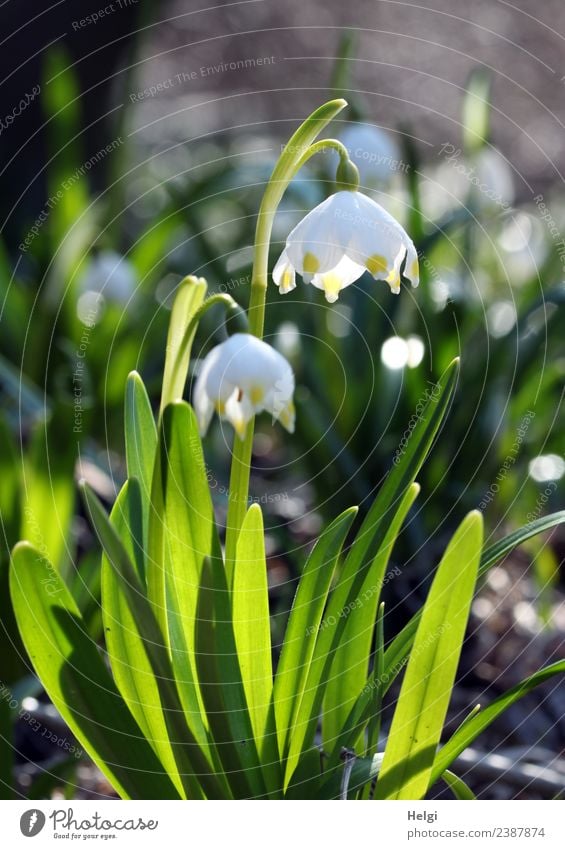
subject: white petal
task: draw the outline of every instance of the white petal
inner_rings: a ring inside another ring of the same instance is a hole
[[[274,282],[279,288],[280,294],[285,294],[291,291],[296,287],[295,270],[288,257],[287,251],[283,250],[273,270],[272,276]]]
[[[289,260],[300,274],[308,274],[321,273],[334,267],[343,255],[351,234],[351,229],[348,223],[343,221],[339,214],[339,203],[335,204],[338,193],[331,196],[317,206],[292,230],[287,239],[286,250]]]
[[[255,412],[253,406],[247,397],[236,390],[227,401],[225,405],[225,411],[222,417],[226,419],[231,423],[240,439],[244,439],[248,423],[252,419]]]
[[[207,432],[214,410],[214,403],[207,394],[206,385],[207,374],[206,359],[197,378],[193,394],[193,403],[199,426],[199,431],[202,436]]]
[[[284,368],[281,367],[279,375],[265,396],[263,403],[263,408],[272,414],[273,418],[277,419],[281,417],[291,402],[295,387],[294,375],[289,365],[285,361]]]
[[[208,370],[206,376],[206,390],[207,394],[213,401],[216,407],[221,408],[233,393],[236,387],[230,378],[229,360],[227,360],[222,356],[218,356]],[[210,353],[219,352],[219,346]]]
[[[290,433],[294,433],[295,427],[295,409],[293,401],[291,399],[285,406],[276,417],[287,431]]]
[[[380,205],[357,192],[357,209],[356,226],[347,253],[356,262],[364,265],[376,279],[387,279],[392,272],[397,270],[411,241],[401,226]]]
[[[248,423],[255,414],[267,409],[276,417],[284,415],[287,428],[291,420],[289,409],[294,389],[294,377],[290,365],[282,355],[266,343],[251,334],[235,334],[227,340],[214,348],[205,359],[195,387],[194,404],[203,433],[207,427],[214,407],[222,417],[231,422],[239,436],[243,438]]]
[[[417,253],[414,244],[402,226],[377,203],[364,195],[356,192],[356,200],[359,216],[357,225],[347,254],[356,261],[363,263],[375,279],[384,279],[389,285],[393,293],[398,294],[400,290],[400,269],[405,259],[404,274],[411,281],[413,286],[417,286],[419,281]]]
[[[312,282],[314,286],[324,291],[326,299],[329,303],[333,303],[337,300],[340,291],[361,277],[365,270],[364,266],[356,263],[347,256],[344,256],[336,266],[335,268],[328,272],[314,275]]]
[[[408,247],[404,272],[404,276],[409,279],[413,288],[416,288],[419,284],[419,264],[418,255],[413,244]]]

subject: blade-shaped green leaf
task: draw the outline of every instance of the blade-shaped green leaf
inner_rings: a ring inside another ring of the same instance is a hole
[[[181,401],[167,406],[163,413],[161,425],[159,471],[161,477],[162,527],[164,534],[164,556],[163,565],[166,590],[166,616],[171,657],[183,706],[197,740],[204,746],[207,739],[207,728],[197,681],[195,654],[195,628],[198,594],[204,561],[207,557],[222,563],[221,550],[214,519],[213,506],[207,481],[205,461],[194,410],[185,402]],[[155,568],[156,564],[149,564],[149,569]]]
[[[511,533],[487,548],[482,554],[479,572],[479,577],[483,577],[490,568],[512,550],[520,545],[532,537],[565,522],[565,510],[547,515],[536,520]]]
[[[544,668],[526,678],[517,685],[501,695],[485,708],[471,716],[462,724],[437,754],[434,761],[430,781],[430,787],[442,776],[444,772],[463,751],[501,714],[517,701],[539,685],[557,675],[565,674],[565,661],[560,661]]]
[[[470,800],[475,800],[476,796],[462,779],[450,771],[449,770],[445,770],[442,776],[443,780],[451,790],[456,798],[461,801]]]
[[[381,548],[390,525],[401,506],[407,490],[412,484],[432,445],[447,411],[457,379],[459,360],[455,359],[448,367],[428,400],[403,448],[398,451],[393,466],[361,527],[349,552],[336,586],[331,595],[324,618],[328,625],[318,636],[301,707],[301,720],[293,731],[291,768],[295,767],[297,758],[302,750],[310,745],[314,736],[326,687],[331,676],[331,668],[334,654],[341,641],[346,623],[345,612],[358,602],[360,592],[371,564]]]
[[[345,538],[357,513],[357,507],[345,511],[323,531],[307,560],[300,580],[288,622],[275,678],[274,691],[275,714],[280,753],[283,758],[287,752],[289,731],[297,723],[303,693],[334,570]]]
[[[188,372],[191,348],[196,326],[187,337],[186,332],[192,318],[204,300],[207,288],[206,280],[189,275],[182,280],[178,288],[172,308],[168,334],[161,403],[161,412],[172,402],[182,399]]]
[[[125,548],[94,493],[87,484],[82,483],[81,487],[89,515],[105,554],[118,577],[132,615],[136,620],[146,653],[151,665],[158,687],[168,730],[168,735],[185,789],[190,798],[200,798],[203,792],[210,798],[224,798],[224,790],[221,779],[215,776],[214,771],[188,725],[182,709],[172,668],[163,635]]]
[[[323,710],[323,738],[324,750],[331,751],[356,700],[367,679],[376,616],[382,586],[391,552],[407,514],[420,490],[419,484],[414,483],[407,490],[367,573],[354,606],[346,610],[346,623],[340,643],[335,652],[330,679],[326,689]]]
[[[367,743],[365,752],[366,756],[370,757],[377,752],[380,734],[381,724],[382,698],[384,691],[383,681],[384,667],[384,602],[381,602],[377,615],[377,622],[375,630],[375,651],[373,675],[376,686],[375,688],[376,692],[372,701],[372,707],[370,719],[367,728]]]
[[[436,752],[450,700],[478,573],[483,537],[482,515],[474,510],[462,522],[449,544],[439,566],[426,600],[389,733],[383,764],[376,786],[375,797],[381,799],[422,799],[426,793]]]
[[[206,559],[199,588],[196,629],[196,660],[200,687],[214,741],[228,781],[235,798],[257,798],[266,797],[268,792],[262,773],[241,676],[233,629],[231,606],[231,593],[227,586],[224,565],[219,561]]]
[[[264,752],[273,691],[273,679],[267,573],[264,543],[264,533],[261,509],[257,503],[250,507],[242,526],[236,548],[236,559],[232,592],[233,627],[241,674],[255,739],[260,753]]]
[[[13,554],[11,577],[11,595],[21,635],[35,669],[51,699],[77,738],[122,797],[137,799],[179,799],[177,791],[126,706],[106,668],[95,644],[89,637],[73,599],[51,564],[28,543],[17,544]]]
[[[381,603],[377,616],[376,631],[376,646],[374,668],[361,692],[353,705],[337,738],[327,766],[328,770],[336,767],[339,761],[342,750],[362,751],[364,747],[362,743],[362,735],[367,727],[367,743],[365,757],[371,757],[375,754],[379,738],[381,719],[381,707],[383,688],[383,677],[384,631],[383,627],[384,609],[384,603]]]
[[[296,769],[288,786],[285,793],[285,798],[299,800],[313,799],[317,798],[320,788],[322,776],[321,768],[322,754],[318,748],[313,747],[302,754]]]
[[[143,381],[137,372],[131,372],[127,379],[125,398],[125,436],[127,469],[129,478],[135,478],[139,481],[141,499],[143,532],[142,530],[143,550],[148,551],[148,529],[152,481],[154,464],[157,446],[157,431],[151,405]]]
[[[565,522],[565,511],[559,511],[534,521],[510,534],[483,551],[479,571],[479,579],[485,576],[490,568],[515,548],[532,537]],[[403,669],[415,636],[421,616],[421,611],[417,611],[391,643],[386,651],[384,660],[386,685],[385,690],[389,688],[397,676]]]
[[[102,612],[106,645],[114,679],[131,712],[143,733],[160,759],[176,786],[180,796],[185,798],[184,790],[168,735],[167,723],[163,711],[159,689],[139,629],[139,625],[129,606],[127,597],[121,580],[107,558],[102,556]],[[110,519],[133,563],[135,559],[137,525],[141,525],[141,495],[137,481],[132,478],[123,487],[113,508]]]

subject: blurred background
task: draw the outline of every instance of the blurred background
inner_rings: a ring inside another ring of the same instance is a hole
[[[419,248],[421,288],[393,297],[384,284],[363,278],[330,307],[320,291],[301,285],[283,299],[271,285],[265,337],[290,359],[297,375],[297,433],[292,440],[265,418],[257,424],[251,494],[265,510],[275,640],[281,636],[303,553],[325,522],[353,502],[365,511],[425,400],[453,356],[462,356],[461,382],[447,423],[421,476],[422,491],[392,559],[396,577],[385,586],[388,632],[394,633],[421,604],[439,555],[466,509],[483,510],[489,541],[563,506],[565,471],[562,400],[565,369],[565,144],[565,8],[556,0],[539,5],[488,0],[422,3],[358,0],[350,3],[246,0],[194,9],[190,3],[123,0],[43,4],[22,1],[2,4],[0,65],[0,429],[0,513],[2,518],[0,707],[3,793],[33,798],[103,796],[111,792],[85,757],[37,684],[15,630],[7,594],[8,550],[23,536],[48,555],[68,581],[96,639],[102,642],[99,608],[99,552],[76,497],[74,480],[83,475],[110,506],[125,476],[122,422],[125,377],[136,368],[157,406],[168,317],[176,286],[190,272],[206,277],[211,292],[227,292],[247,306],[256,215],[264,186],[285,141],[307,114],[330,97],[344,96],[351,106],[331,126],[359,166],[363,189],[403,222]],[[565,656],[564,535],[559,529],[516,552],[492,572],[478,596],[452,708],[452,728],[475,702],[485,703],[539,666]],[[483,798],[552,798],[564,791],[565,699],[562,686],[551,683],[514,706],[484,737],[484,750],[468,752],[459,772]],[[295,223],[331,192],[336,162],[327,154],[311,160],[286,194],[275,224],[272,263]],[[216,422],[204,444],[220,524],[225,519],[232,431]],[[199,358],[226,335],[221,316],[211,311],[198,331],[194,350]]]

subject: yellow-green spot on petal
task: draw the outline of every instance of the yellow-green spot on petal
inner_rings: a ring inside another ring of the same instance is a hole
[[[291,288],[293,280],[292,279],[292,272],[288,267],[283,271],[280,287],[283,293],[287,292]]]
[[[411,262],[410,267],[408,272],[408,276],[410,279],[417,278],[419,274],[419,263],[417,258]]]
[[[225,402],[221,400],[217,400],[214,405],[217,413],[219,414],[217,415],[224,415],[225,411]]]
[[[246,431],[246,423],[242,417],[238,417],[233,419],[232,420],[232,424],[237,434],[240,439],[244,439]]]
[[[387,280],[391,290],[395,294],[399,294],[400,290],[400,276],[398,272],[394,275],[390,274]]]
[[[319,266],[319,262],[315,255],[311,252],[307,252],[304,256],[303,261],[303,268],[304,272],[309,273],[317,273]]]
[[[330,272],[322,276],[322,282],[324,289],[327,298],[335,301],[342,287],[342,279],[336,274]]]
[[[291,432],[293,432],[294,428],[295,414],[295,410],[294,403],[290,401],[284,408],[279,415],[278,418],[280,422],[285,428]]]
[[[262,403],[264,398],[264,390],[260,387],[253,387],[250,392],[250,398],[252,405],[256,406]]]
[[[388,264],[386,258],[383,256],[378,254],[374,254],[367,260],[366,265],[367,270],[374,276],[378,274],[382,274],[387,271]]]

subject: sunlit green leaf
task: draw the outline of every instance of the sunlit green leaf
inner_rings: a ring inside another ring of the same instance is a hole
[[[357,513],[357,508],[350,508],[324,529],[306,562],[299,584],[287,626],[276,674],[274,689],[275,713],[280,752],[282,756],[286,756],[290,731],[300,720],[301,704],[318,633],[322,620],[325,605],[339,553],[352,522]]]
[[[335,652],[331,676],[326,689],[323,714],[323,742],[326,751],[331,751],[355,701],[367,678],[376,616],[381,590],[390,556],[403,522],[420,489],[419,484],[412,484],[405,494],[401,504],[387,530],[386,535],[369,568],[355,604],[345,611],[346,623],[340,643]]]
[[[180,283],[176,293],[171,314],[167,343],[167,351],[163,379],[161,403],[161,413],[169,403],[182,399],[188,371],[192,343],[196,327],[187,335],[191,319],[202,303],[206,294],[207,286],[205,279],[188,276]]]
[[[462,522],[449,544],[439,566],[424,606],[389,733],[383,763],[374,795],[380,799],[420,799],[425,796],[450,699],[466,628],[478,572],[483,536],[482,515],[474,510]]]
[[[504,693],[479,712],[476,712],[465,721],[440,750],[435,757],[430,779],[430,787],[441,777],[444,772],[453,762],[496,718],[517,701],[539,685],[557,675],[565,674],[565,661],[560,661],[543,668]]]
[[[222,798],[221,782],[214,776],[214,771],[193,734],[183,713],[169,656],[164,643],[164,638],[152,608],[146,597],[138,576],[118,535],[93,492],[85,483],[81,486],[89,515],[109,562],[115,571],[132,615],[136,621],[147,657],[150,662],[158,687],[169,736],[185,789],[190,798],[199,798],[203,791],[210,798]]]
[[[565,511],[560,511],[538,519],[511,533],[483,551],[479,571],[479,579],[485,576],[489,569],[514,549],[527,540],[538,534],[557,526],[565,521]],[[421,615],[419,610],[409,621],[395,638],[385,652],[385,660],[386,690],[392,684],[396,676],[402,669],[411,648]]]
[[[231,606],[231,593],[227,586],[225,573],[222,562],[216,559],[205,561],[200,585],[196,621],[196,659],[199,683],[211,730],[225,773],[235,798],[265,798],[268,793],[261,767],[242,681],[233,630]]]
[[[138,622],[129,605],[122,581],[106,556],[102,557],[102,609],[105,639],[113,675],[119,690],[143,733],[176,785],[179,795],[184,798],[184,792],[173,750],[169,741],[167,724],[164,714],[158,685],[140,631]],[[141,519],[141,498],[137,479],[131,479],[123,486],[109,518],[134,564],[139,543],[136,538],[140,531]]]
[[[293,733],[290,766],[294,767],[301,751],[312,742],[315,732],[326,687],[330,679],[333,656],[340,643],[346,623],[345,612],[357,603],[369,569],[382,546],[395,515],[401,508],[407,489],[411,486],[431,447],[447,411],[457,379],[459,362],[456,358],[450,365],[438,383],[438,387],[429,398],[408,438],[398,450],[392,466],[360,529],[344,563],[335,588],[331,594],[324,617],[327,626],[318,635],[302,703],[300,721]]]
[[[18,625],[29,656],[51,699],[73,732],[98,766],[124,798],[178,799],[178,793],[144,737],[116,688],[93,641],[88,636],[76,605],[53,567],[30,543],[18,543],[14,550],[11,574],[11,594]]]
[[[264,753],[273,689],[273,679],[267,574],[264,544],[264,533],[261,509],[255,504],[250,507],[241,529],[236,549],[236,559],[232,592],[233,625],[236,648],[253,730],[260,754]]]

